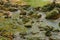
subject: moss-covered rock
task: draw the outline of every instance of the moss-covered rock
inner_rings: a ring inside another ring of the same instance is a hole
[[[55,8],[55,4],[53,3],[49,3],[51,4],[48,4],[42,7],[42,11],[45,12],[53,10]]]
[[[45,18],[48,19],[53,19],[54,20],[59,18],[60,16],[59,11],[55,9],[50,12],[48,12]]]

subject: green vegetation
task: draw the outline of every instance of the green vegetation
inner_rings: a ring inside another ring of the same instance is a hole
[[[28,4],[34,7],[43,6],[49,3],[51,3],[47,0],[45,1],[43,0],[25,0]]]

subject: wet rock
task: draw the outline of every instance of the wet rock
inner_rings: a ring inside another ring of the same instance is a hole
[[[12,14],[8,11],[9,12],[5,13],[4,12],[5,18],[11,18]]]
[[[29,19],[26,17],[25,16],[22,20],[25,25],[27,23],[31,20]]]
[[[31,15],[32,18],[36,18],[37,19],[41,18],[42,15],[38,13],[35,13]]]
[[[41,9],[41,7],[36,7],[35,9],[36,11],[40,11]]]
[[[18,35],[21,35],[21,38],[26,39],[25,36],[28,34],[26,33],[21,33]]]
[[[48,4],[41,8],[43,9],[41,11],[45,12],[53,10],[55,7],[55,3],[52,3]]]
[[[19,33],[19,35],[20,35],[24,36],[28,34],[26,33]]]
[[[26,10],[31,6],[29,5],[22,5],[21,7],[25,10]]]
[[[35,21],[30,22],[33,24],[34,22]]]
[[[27,14],[31,16],[31,15],[35,12],[31,11]]]
[[[26,23],[25,26],[27,28],[32,28],[32,24],[30,23]]]
[[[11,7],[10,9],[9,7],[9,11],[14,12],[19,10],[16,8]]]
[[[40,31],[45,31],[43,27],[39,27]]]
[[[29,25],[25,25],[26,28],[31,28],[33,26]]]
[[[38,34],[40,32],[33,33],[35,32],[31,32],[32,35]]]
[[[57,10],[52,10],[51,12],[47,13],[46,17],[44,18],[49,19],[55,20],[58,19],[60,16],[59,11]]]
[[[44,34],[49,37],[52,35],[51,32],[52,31],[48,31]]]
[[[25,17],[22,15],[19,16],[20,20],[21,19]]]
[[[43,29],[46,31],[53,31],[54,28],[49,26],[47,26]]]
[[[51,32],[53,31],[53,27],[47,26],[47,28],[45,28],[46,32],[45,35],[49,37],[53,34]]]
[[[60,26],[60,21],[59,23],[59,28]]]
[[[4,7],[6,7],[7,8],[11,6],[12,5],[8,2],[7,1],[4,5]]]
[[[37,14],[37,18],[41,18],[42,15],[41,14]]]
[[[55,29],[55,30],[52,31],[54,32],[60,32],[60,30],[59,29]]]
[[[26,15],[26,13],[23,9],[20,14],[21,15]]]

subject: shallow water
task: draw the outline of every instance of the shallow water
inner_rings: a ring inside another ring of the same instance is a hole
[[[60,18],[56,20],[49,20],[45,19],[46,14],[44,13],[39,13],[42,14],[42,18],[39,20],[42,21],[46,24],[45,25],[53,26],[51,27],[59,28],[59,25],[58,25],[60,21]]]

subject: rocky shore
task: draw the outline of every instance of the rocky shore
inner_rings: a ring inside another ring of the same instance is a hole
[[[60,4],[58,3],[51,3],[46,5],[42,7],[33,7],[30,5],[19,5],[15,4],[13,5],[10,3],[9,2],[5,3],[4,4],[1,0],[0,5],[0,40],[60,40]]]

